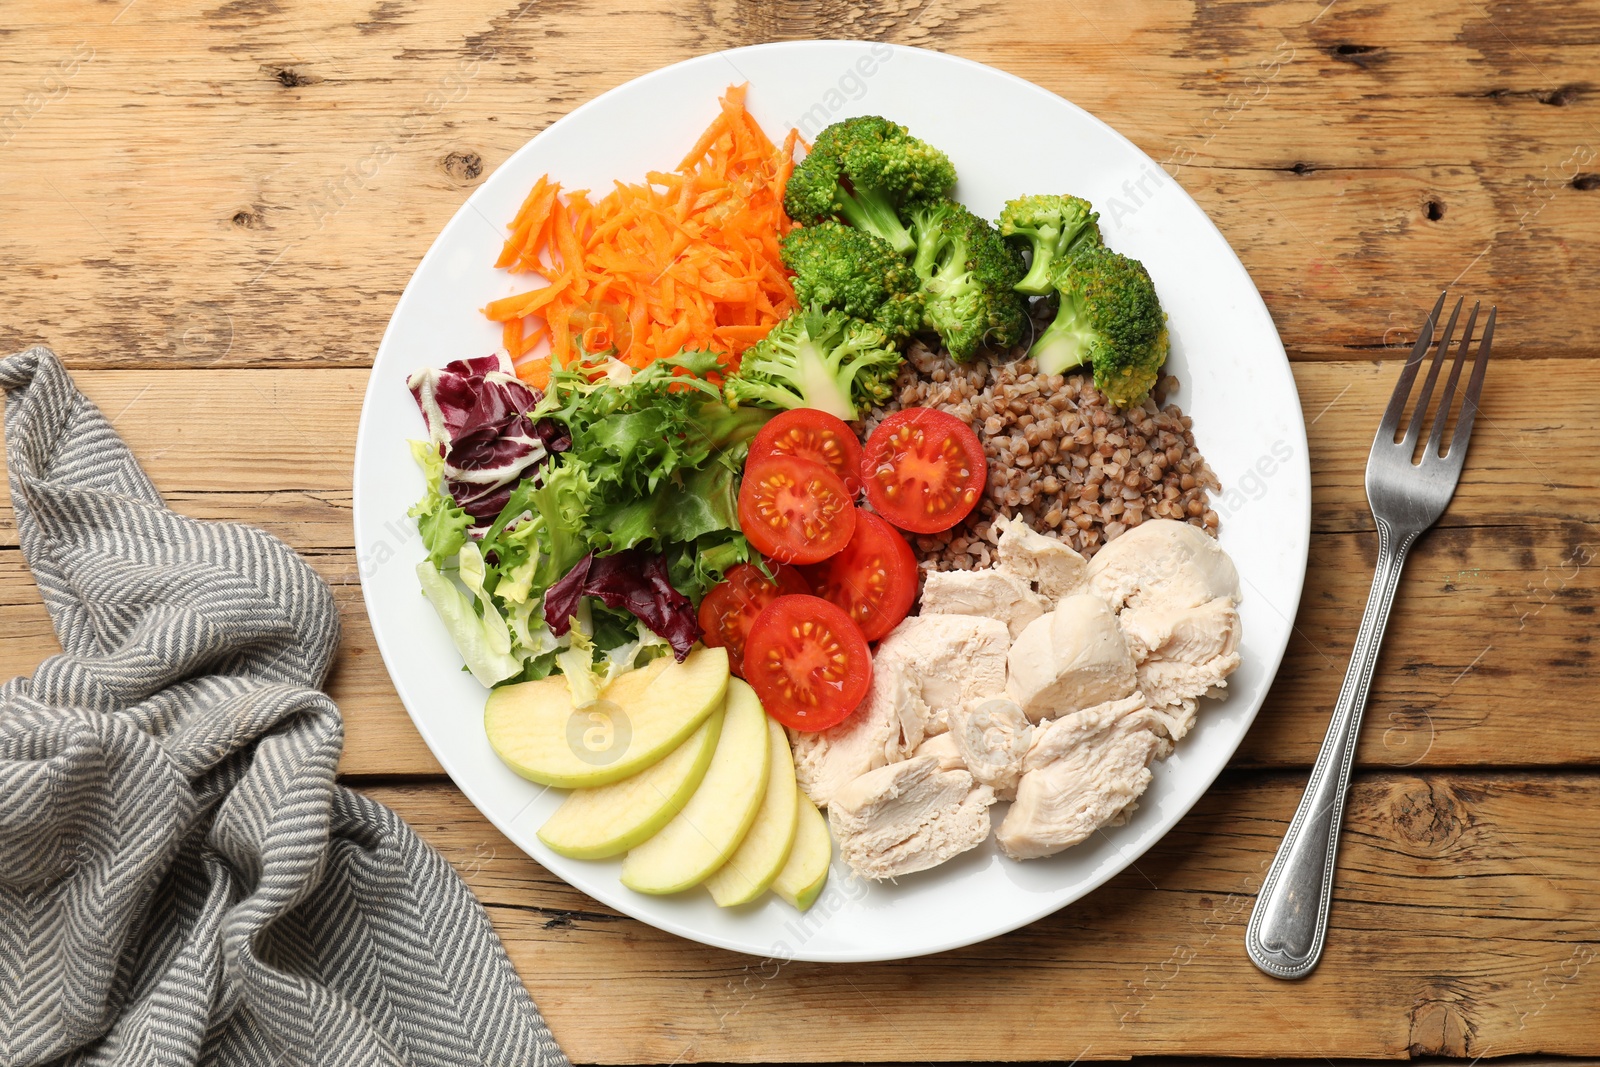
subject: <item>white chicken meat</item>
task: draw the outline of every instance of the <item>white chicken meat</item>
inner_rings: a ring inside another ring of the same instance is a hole
[[[1050,609],[1052,602],[1034,591],[1029,580],[1004,565],[969,571],[930,572],[925,577],[921,595],[921,615],[948,614],[989,617],[1006,623],[1011,638],[1015,639],[1026,626]]]
[[[1063,598],[1086,591],[1088,561],[1064,542],[1037,532],[1022,517],[996,519],[995,528],[999,533],[997,549],[1001,569],[1006,569],[1033,583],[1048,602],[1047,609]]]
[[[1008,630],[996,619],[962,615],[934,615],[907,618],[882,640],[874,657],[872,685],[863,704],[840,725],[819,733],[791,733],[798,782],[817,806],[826,808],[840,788],[860,775],[907,757],[928,737],[946,732],[950,710],[1002,694],[1005,685]]]
[[[1049,856],[1081,842],[1102,827],[1124,823],[1152,779],[1148,764],[1170,753],[1172,742],[1166,737],[1161,719],[1138,694],[1078,711],[1038,727],[1024,762],[1015,800],[996,832],[998,847],[1009,857],[1020,860]]]
[[[1031,742],[1034,728],[1017,704],[1010,699],[999,698],[968,705],[951,713],[949,733],[936,740],[950,737],[963,767],[969,771],[978,782],[994,789],[998,800],[1007,801],[1014,797],[1024,758]]]
[[[1085,593],[1064,598],[1050,614],[1030,623],[1009,651],[1007,692],[1031,722],[1038,722],[1129,695],[1137,685],[1135,663],[1117,621],[1105,602]]]
[[[989,787],[976,784],[965,770],[942,770],[937,756],[923,755],[879,768],[861,776],[838,791],[829,807],[829,824],[842,858],[858,876],[875,880],[896,878],[934,867],[984,842],[991,830],[989,809],[995,798]]]

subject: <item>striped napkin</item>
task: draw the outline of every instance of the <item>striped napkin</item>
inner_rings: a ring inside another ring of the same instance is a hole
[[[343,727],[337,706],[319,690],[339,641],[336,609],[325,583],[283,543],[253,527],[191,520],[171,512],[99,410],[82,395],[49,349],[35,348],[0,361],[10,484],[19,537],[65,651],[0,688],[0,1065],[72,1064],[365,1065],[568,1065],[469,889],[393,812],[335,783]]]

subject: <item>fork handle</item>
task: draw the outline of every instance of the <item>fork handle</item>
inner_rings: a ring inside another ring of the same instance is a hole
[[[1420,531],[1398,537],[1387,523],[1378,520],[1379,547],[1376,571],[1345,679],[1307,787],[1261,889],[1246,932],[1246,949],[1252,961],[1267,974],[1284,979],[1303,978],[1315,968],[1323,948],[1332,893],[1336,853],[1363,710],[1405,557]]]

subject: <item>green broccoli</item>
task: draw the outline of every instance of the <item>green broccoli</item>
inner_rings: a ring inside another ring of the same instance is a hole
[[[797,301],[803,306],[836,309],[881,326],[893,341],[903,341],[922,328],[923,304],[917,276],[887,242],[870,233],[827,220],[792,230],[780,243],[784,264],[795,273],[793,285]]]
[[[1047,295],[1053,291],[1052,278],[1058,261],[1079,247],[1102,244],[1102,237],[1097,223],[1098,215],[1087,200],[1074,196],[1032,195],[1015,199],[1005,204],[999,217],[998,230],[1006,238],[1024,238],[1031,245],[1032,257],[1028,272],[1015,287],[1020,293],[1036,296]]]
[[[803,407],[816,408],[848,421],[857,419],[863,410],[889,400],[902,358],[885,330],[836,310],[799,309],[773,327],[768,336],[744,352],[738,371],[726,380],[724,390],[728,405],[734,409],[744,402],[789,409]]]
[[[955,169],[946,154],[909,134],[905,128],[880,117],[871,116],[846,119],[822,130],[805,159],[795,167],[786,186],[784,207],[791,218],[805,225],[836,217],[885,240],[902,256],[911,253],[913,244],[899,211],[906,205],[921,199],[943,197],[956,181]]]
[[[1060,301],[1056,318],[1037,339],[1030,352],[1042,373],[1057,374],[1088,362],[1092,367],[1096,387],[1120,408],[1141,405],[1155,383],[1168,352],[1169,338],[1166,320],[1150,277],[1143,264],[1098,245],[1082,248],[1059,263],[1052,279]]]
[[[969,361],[983,345],[1006,349],[1022,341],[1028,328],[1026,305],[1014,287],[1025,272],[1020,252],[1007,244],[992,225],[953,200],[943,199],[913,205],[909,211],[912,233],[916,243],[913,270],[921,281],[926,304],[924,321],[927,328],[936,331],[954,360]]]

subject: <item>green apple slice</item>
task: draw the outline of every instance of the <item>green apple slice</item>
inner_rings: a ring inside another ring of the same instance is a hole
[[[755,820],[763,801],[769,776],[770,758],[768,720],[752,688],[737,678],[729,683],[724,725],[715,753],[700,785],[685,806],[660,832],[628,852],[622,866],[621,881],[630,888],[648,894],[675,893],[695,886],[723,865],[739,846]]]
[[[787,735],[780,723],[768,718],[770,770],[765,795],[755,821],[735,852],[724,865],[706,879],[704,884],[719,907],[731,907],[754,900],[768,888],[784,865],[795,837],[798,811],[798,789]]]
[[[491,692],[485,707],[485,729],[493,749],[514,772],[536,783],[566,788],[601,786],[626,778],[660,761],[685,741],[725,699],[729,675],[725,648],[697,648],[680,664],[665,657],[615,679],[594,704],[574,710],[567,682],[560,676],[502,687]]]
[[[718,707],[679,747],[653,766],[612,784],[573,791],[537,833],[541,841],[559,854],[577,859],[598,859],[619,855],[650,837],[679,812],[698,787],[715,752],[724,719],[724,708]]]
[[[772,890],[790,905],[803,912],[811,906],[820,894],[827,880],[832,856],[832,842],[826,819],[803,792],[799,794],[798,822],[795,840],[785,865],[772,884]]]

